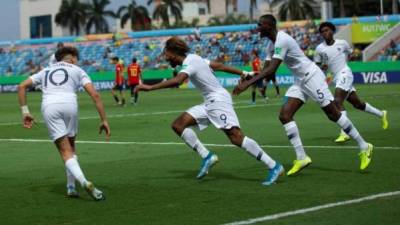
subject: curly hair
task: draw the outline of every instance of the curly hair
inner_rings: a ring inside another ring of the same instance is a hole
[[[71,55],[77,57],[79,60],[79,52],[77,48],[69,46],[65,47],[62,47],[58,49],[55,53],[55,57],[58,62],[63,60],[63,58],[67,55]]]
[[[177,54],[177,55],[184,56],[190,51],[190,49],[186,43],[185,42],[185,41],[177,37],[171,37],[173,38],[169,38],[166,42],[164,51],[165,50],[170,51]]]

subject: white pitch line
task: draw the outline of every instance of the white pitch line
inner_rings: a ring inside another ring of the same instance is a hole
[[[139,113],[119,114],[109,115],[106,117],[111,118],[116,118],[133,117],[140,116],[159,115],[168,114],[181,113],[186,111],[186,109],[182,110],[164,111],[155,112]],[[253,105],[239,106],[233,108],[235,109],[241,109],[250,108],[261,107],[274,106],[281,105],[281,103],[277,103],[273,104],[267,104]],[[0,126],[22,125],[22,122],[6,122],[4,123],[0,123]],[[96,116],[85,116],[87,117],[82,116],[84,117],[79,117],[79,120],[84,120],[97,119],[100,117]],[[37,121],[37,123],[43,123],[42,119]]]
[[[400,191],[395,191],[393,192],[380,193],[372,195],[371,195],[356,199],[343,201],[316,206],[315,207],[305,208],[297,210],[284,212],[265,216],[251,219],[224,224],[225,225],[244,225],[253,224],[261,222],[269,221],[296,215],[304,214],[330,208],[341,206],[354,204],[363,202],[367,201],[371,201],[377,199],[386,197],[390,197],[398,195],[400,195]]]
[[[187,145],[182,142],[163,142],[129,141],[93,141],[77,140],[76,143],[85,144],[97,144],[120,145]],[[30,139],[12,138],[10,139],[0,139],[0,142],[31,142],[48,143],[52,143],[52,141],[47,139]],[[305,148],[324,149],[335,149],[333,148],[342,149],[358,149],[358,146],[325,146],[312,145],[308,146],[304,146]],[[225,144],[205,143],[204,146],[217,147],[237,147],[230,144]],[[292,146],[286,145],[261,145],[261,147],[270,148],[292,148]],[[379,149],[389,149],[400,150],[400,146],[374,146],[374,148]]]

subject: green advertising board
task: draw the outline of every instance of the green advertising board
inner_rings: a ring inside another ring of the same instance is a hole
[[[360,43],[371,43],[373,42],[380,37],[398,23],[396,22],[376,22],[372,23],[355,23],[351,24],[352,42],[357,44]]]

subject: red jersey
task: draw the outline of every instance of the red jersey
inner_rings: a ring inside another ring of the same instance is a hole
[[[141,70],[140,66],[137,63],[133,63],[129,65],[128,70],[128,85],[135,85],[139,84],[139,82],[141,78]]]
[[[252,68],[255,73],[256,74],[260,73],[261,69],[261,61],[259,57],[255,58],[252,62]]]
[[[123,64],[119,63],[117,63],[115,67],[115,83],[118,85],[123,85],[124,81],[124,68]]]

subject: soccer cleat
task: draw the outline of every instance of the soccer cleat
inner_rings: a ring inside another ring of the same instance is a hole
[[[201,166],[200,171],[197,176],[197,179],[201,179],[208,174],[208,172],[214,164],[215,165],[218,161],[218,156],[215,154],[210,152],[202,161],[202,162]]]
[[[284,169],[282,165],[277,162],[274,168],[269,169],[268,175],[266,179],[262,184],[263,185],[268,186],[274,184],[278,179],[280,175],[284,174]]]
[[[301,160],[294,160],[293,165],[293,166],[287,173],[288,176],[294,175],[301,171],[303,169],[310,165],[312,162],[311,158],[307,156],[305,159]]]
[[[336,143],[343,143],[350,140],[350,136],[346,135],[348,134],[342,133],[333,141]]]
[[[383,112],[382,121],[382,127],[384,130],[388,129],[389,123],[387,117],[387,111],[385,110],[381,111]]]
[[[73,198],[75,198],[79,197],[79,193],[77,191],[74,186],[67,186],[67,196]]]
[[[104,196],[103,192],[96,188],[95,187],[93,183],[89,181],[88,181],[83,184],[83,187],[90,196],[96,201],[105,200],[105,196]]]
[[[363,151],[359,153],[360,161],[360,170],[365,170],[369,165],[372,159],[373,145],[369,143],[368,142],[368,146],[367,150]]]

